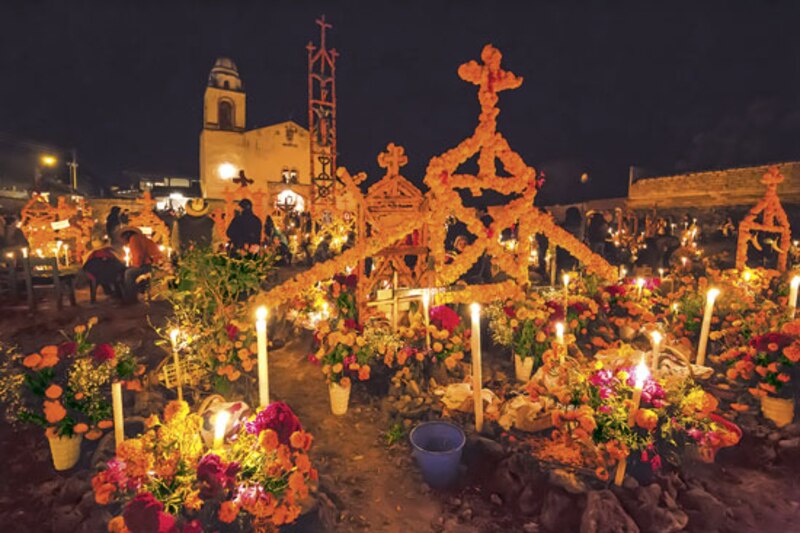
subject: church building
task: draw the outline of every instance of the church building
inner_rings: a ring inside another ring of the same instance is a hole
[[[246,130],[246,94],[235,63],[227,58],[218,58],[211,71],[204,97],[204,113],[203,128],[200,135],[200,181],[203,197],[222,200],[226,190],[232,190],[239,186],[237,179],[241,170],[253,182],[250,187],[268,192],[272,205],[294,203],[297,211],[303,211],[310,191],[309,150],[309,131],[292,121],[288,121],[251,130]]]

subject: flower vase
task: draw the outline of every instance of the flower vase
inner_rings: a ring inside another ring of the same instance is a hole
[[[80,451],[82,440],[82,435],[74,435],[70,437],[48,436],[49,443],[53,462],[55,469],[59,471],[68,470],[76,465],[80,457]]]
[[[330,401],[331,405],[331,410],[334,415],[339,416],[346,414],[348,408],[351,386],[344,387],[337,383],[330,383],[329,386]]]
[[[775,423],[776,426],[780,428],[790,424],[794,418],[794,399],[775,398],[767,396],[761,398],[761,409],[764,416],[768,419]]]
[[[515,355],[514,359],[515,363],[515,373],[517,381],[523,383],[529,383],[533,369],[534,357],[527,357],[523,358],[516,354]]]

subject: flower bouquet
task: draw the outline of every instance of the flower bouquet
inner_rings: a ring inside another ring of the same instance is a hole
[[[88,339],[91,330],[98,320],[92,317],[87,323],[76,326],[72,335],[65,335],[67,340],[59,345],[46,345],[37,352],[25,356],[6,348],[0,367],[0,400],[5,406],[5,418],[12,424],[27,423],[42,427],[49,441],[55,468],[59,470],[69,469],[78,462],[82,438],[97,440],[112,426],[111,383],[118,380],[124,382],[129,390],[141,390],[139,377],[144,371],[126,345],[93,344]]]
[[[547,331],[550,327],[549,320],[552,311],[538,295],[533,295],[522,301],[507,301],[503,304],[494,304],[487,307],[488,324],[494,341],[501,346],[510,347],[514,357],[516,378],[519,382],[527,383],[534,369],[540,367],[542,360],[542,356],[549,347]]]
[[[351,387],[351,376],[356,377],[361,381],[367,381],[370,377],[371,369],[370,364],[375,358],[376,352],[372,346],[368,345],[367,340],[362,334],[360,326],[353,319],[345,319],[332,321],[338,329],[331,330],[331,322],[322,322],[315,336],[318,347],[317,351],[308,358],[313,362],[322,365],[322,371],[328,381],[331,404],[331,408],[334,415],[342,415],[346,413],[348,406]]]
[[[170,533],[177,531],[200,533],[204,531],[279,531],[277,527],[294,522],[301,512],[301,502],[308,494],[308,482],[318,479],[307,455],[313,436],[303,431],[298,419],[287,405],[281,402],[272,403],[236,429],[218,449],[207,450],[200,433],[203,421],[199,414],[190,414],[186,402],[172,401],[165,409],[163,423],[154,414],[147,422],[147,430],[141,437],[127,440],[117,448],[117,455],[92,480],[96,502],[102,505],[117,504],[122,512],[109,522],[109,531],[121,533]]]

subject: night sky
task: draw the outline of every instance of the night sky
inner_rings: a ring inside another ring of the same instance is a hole
[[[645,168],[650,174],[800,159],[800,34],[797,2],[735,2],[717,3],[595,2],[612,7],[582,7],[576,2],[408,1],[382,2],[118,2],[108,0],[80,2],[4,2],[0,8],[0,134],[77,149],[82,169],[111,184],[126,169],[196,176],[203,92],[214,58],[228,55],[238,64],[248,95],[248,129],[289,119],[307,125],[306,43],[319,37],[314,19],[323,12],[334,25],[330,40],[340,53],[337,82],[340,164],[379,177],[375,156],[390,140],[405,146],[410,159],[405,175],[420,182],[428,159],[470,135],[477,121],[476,88],[456,77],[459,64],[478,57],[484,44],[492,42],[504,53],[504,67],[526,78],[520,90],[501,93],[500,129],[531,166],[546,170],[545,201],[625,195],[629,164]],[[578,184],[582,171],[591,176],[588,185]]]

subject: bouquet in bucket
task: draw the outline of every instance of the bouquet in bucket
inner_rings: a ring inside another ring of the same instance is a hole
[[[371,369],[370,365],[376,357],[376,349],[368,344],[367,339],[363,334],[363,330],[352,318],[321,322],[315,336],[318,347],[315,353],[308,357],[311,362],[321,365],[322,371],[329,383],[336,383],[348,389],[352,377],[364,382],[370,378]],[[332,323],[337,329],[330,328]]]
[[[544,300],[537,295],[533,295],[523,300],[510,300],[500,304],[499,303],[488,306],[486,312],[489,319],[489,327],[494,341],[499,345],[510,348],[514,354],[522,358],[534,358],[534,368],[540,366],[544,352],[550,347],[547,333],[550,326],[550,316],[554,310],[545,304]]]
[[[61,344],[44,346],[38,351],[24,356],[6,347],[0,366],[0,399],[5,407],[5,418],[13,424],[28,423],[43,427],[48,438],[84,436],[91,441],[100,438],[105,430],[112,427],[111,386],[112,381],[122,381],[129,390],[140,390],[144,367],[138,364],[129,347],[123,344],[95,344],[89,340],[90,331],[97,323],[97,318],[91,318],[87,323],[77,325]]]
[[[106,468],[94,476],[92,483],[97,503],[104,505],[117,504],[122,512],[109,522],[109,531],[137,533],[188,531],[199,533],[206,531],[277,531],[281,525],[293,523],[301,512],[303,500],[309,495],[309,484],[318,478],[307,455],[313,436],[304,432],[298,419],[286,404],[276,401],[246,421],[236,420],[230,425],[222,445],[209,449],[201,436],[203,417],[190,413],[186,402],[173,401],[166,406],[162,422],[156,415],[147,420],[147,432],[138,438],[127,440],[117,448],[117,456],[106,464]]]

